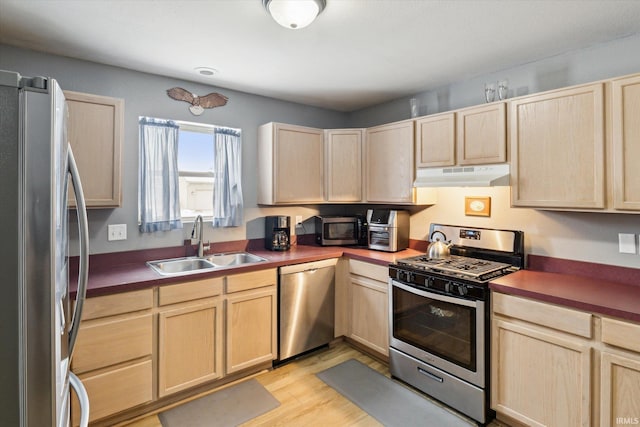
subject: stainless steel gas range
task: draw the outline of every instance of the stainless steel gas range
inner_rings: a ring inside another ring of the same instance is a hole
[[[431,224],[429,236],[438,231],[451,240],[450,256],[438,260],[423,256],[401,259],[390,265],[390,367],[391,375],[415,387],[484,425],[494,416],[489,407],[489,343],[489,318],[490,296],[488,281],[524,267],[523,233],[518,231]]]

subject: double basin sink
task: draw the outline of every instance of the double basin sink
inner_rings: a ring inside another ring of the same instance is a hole
[[[148,261],[147,265],[161,275],[170,276],[219,270],[221,269],[235,267],[267,261],[266,259],[247,252],[233,252],[231,253],[221,253],[209,255],[202,257],[188,257],[160,260],[152,261]]]

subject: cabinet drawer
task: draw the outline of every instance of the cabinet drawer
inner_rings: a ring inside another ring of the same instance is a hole
[[[162,306],[182,302],[217,296],[222,294],[223,282],[223,277],[214,278],[201,280],[160,287],[159,290],[159,305]]]
[[[80,373],[113,365],[152,354],[152,340],[153,330],[151,313],[140,316],[97,323],[93,323],[87,326],[82,324],[79,333],[72,363],[74,372]]]
[[[277,285],[277,269],[270,269],[268,270],[263,270],[226,276],[226,293],[231,293],[253,289],[266,286]]]
[[[591,314],[546,303],[539,302],[523,298],[497,293],[493,293],[493,312],[499,314],[533,323],[586,338],[592,338]]]
[[[152,308],[153,304],[153,289],[145,289],[143,290],[135,291],[116,294],[105,296],[88,298],[83,308],[82,319],[86,320],[115,315],[125,313],[143,310]]]
[[[368,277],[375,280],[384,282],[388,282],[389,275],[387,267],[375,264],[354,260],[350,260],[349,264],[351,273],[357,275],[361,276]]]
[[[604,343],[634,351],[640,352],[640,324],[636,324],[628,322],[606,318],[602,318],[602,340]]]
[[[87,391],[90,403],[90,421],[99,419],[150,401],[152,400],[152,360],[148,360],[93,376],[79,376]],[[72,414],[73,426],[78,425],[79,419],[79,405],[75,393],[72,393]]]

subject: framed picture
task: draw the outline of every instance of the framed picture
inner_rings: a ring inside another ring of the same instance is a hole
[[[491,214],[491,197],[470,197],[466,196],[465,199],[465,215],[470,216],[482,216],[489,217]]]

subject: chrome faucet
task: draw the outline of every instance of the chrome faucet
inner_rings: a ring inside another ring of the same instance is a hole
[[[197,232],[198,248],[198,254],[197,252],[198,257],[203,257],[205,249],[209,251],[210,245],[203,245],[203,219],[201,215],[198,215],[194,221],[194,223],[191,235],[192,243]]]

